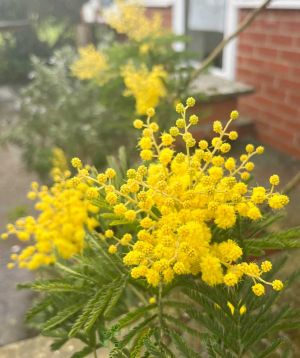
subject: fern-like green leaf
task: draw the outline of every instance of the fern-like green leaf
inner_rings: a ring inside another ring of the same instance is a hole
[[[71,331],[69,333],[69,337],[74,337],[81,329],[85,328],[86,330],[96,321],[98,317],[102,312],[108,299],[108,293],[110,296],[111,290],[106,287],[102,287],[102,288],[98,290],[96,294],[88,301],[84,307],[81,315],[77,319],[72,327]]]
[[[120,347],[122,348],[126,347],[135,336],[141,333],[148,324],[154,320],[157,316],[157,314],[155,314],[153,315],[139,323],[138,325],[129,330],[119,343],[119,349]]]
[[[78,304],[74,304],[76,305],[71,306],[59,311],[56,315],[49,319],[43,326],[43,331],[48,331],[54,328],[67,320],[81,309],[81,306]]]
[[[144,344],[145,339],[151,336],[152,333],[150,329],[146,328],[138,335],[138,336],[131,348],[130,354],[130,358],[140,358]]]
[[[183,357],[190,358],[198,358],[201,356],[195,352],[190,348],[188,344],[178,333],[174,331],[170,331],[169,334],[171,336],[172,340],[176,346],[177,350],[183,354]]]
[[[27,288],[31,289],[35,291],[46,292],[67,292],[80,294],[84,294],[82,288],[69,283],[63,282],[60,280],[37,280],[32,283],[22,284],[17,287],[22,288]]]
[[[257,358],[266,358],[270,356],[278,347],[283,341],[281,338],[276,340],[275,340],[271,345],[262,352],[259,354]]]

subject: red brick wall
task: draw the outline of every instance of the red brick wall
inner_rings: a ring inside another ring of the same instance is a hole
[[[151,17],[155,14],[160,14],[162,18],[163,27],[167,29],[171,29],[172,27],[172,7],[163,7],[165,8],[157,7],[153,7],[149,8],[146,8],[146,15],[150,17]]]
[[[259,139],[287,153],[300,158],[300,10],[265,10],[245,32],[240,35],[237,56],[237,79],[254,86],[256,90],[254,95],[244,97],[239,100],[239,109],[242,115],[249,117],[255,121],[256,129]],[[240,10],[240,18],[246,15],[249,10]]]

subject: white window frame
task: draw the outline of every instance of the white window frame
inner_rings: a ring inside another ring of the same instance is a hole
[[[238,11],[242,8],[256,8],[260,6],[264,0],[227,0],[226,3],[225,26],[224,31],[224,37],[228,36],[236,30],[238,22]],[[211,73],[230,80],[234,80],[236,72],[236,64],[237,38],[228,44],[223,51],[223,69],[213,68],[210,69]],[[173,30],[177,35],[185,35],[185,0],[174,0],[173,11]],[[300,9],[300,0],[273,0],[268,8],[273,9]],[[177,44],[176,48],[181,51],[185,46],[182,44]]]

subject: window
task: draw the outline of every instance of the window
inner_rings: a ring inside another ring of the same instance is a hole
[[[188,45],[188,49],[195,51],[199,54],[199,61],[203,60],[222,40],[225,37],[234,32],[236,28],[237,14],[236,8],[233,4],[233,0],[174,0],[173,15],[173,28],[175,33],[180,34],[188,34],[192,39],[191,43]],[[235,48],[236,44],[234,40],[224,49],[222,53],[215,61],[210,71],[225,78],[234,79],[235,65]],[[177,49],[181,50],[183,45],[177,44]]]
[[[186,0],[186,33],[191,40],[187,45],[187,49],[192,51],[198,53],[200,61],[206,58],[210,53],[222,40],[224,36],[225,14],[226,7],[225,4],[225,0]],[[213,66],[221,70],[223,66],[223,53],[213,62]]]

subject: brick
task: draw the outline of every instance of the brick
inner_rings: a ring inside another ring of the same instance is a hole
[[[261,96],[257,96],[256,100],[256,104],[264,108],[269,108],[269,107],[274,105],[274,101],[268,97],[266,96],[267,97]]]
[[[272,35],[268,36],[267,41],[270,46],[274,45],[278,47],[288,47],[292,45],[293,41],[292,35],[291,37],[290,34],[285,35],[281,35],[277,34],[276,35]]]
[[[261,141],[271,145],[272,146],[283,152],[285,152],[295,157],[299,158],[300,156],[300,149],[296,146],[287,142],[286,141],[282,142],[269,133],[264,132],[260,132],[259,131],[258,136]]]
[[[243,58],[241,65],[243,67],[250,68],[254,68],[255,71],[260,71],[264,68],[266,68],[268,64],[268,61],[265,61],[258,56],[257,58]]]
[[[273,33],[278,31],[278,21],[275,20],[277,19],[270,19],[266,18],[266,19],[261,20],[259,25],[261,30],[265,32],[263,33],[270,34],[268,33],[273,34]]]
[[[267,37],[267,35],[258,33],[251,33],[246,31],[240,35],[240,41],[245,43],[248,44],[254,44],[252,45],[262,44],[266,43]]]
[[[266,58],[270,58],[273,59],[277,57],[278,56],[278,52],[276,48],[259,47],[255,47],[255,55],[258,55],[260,59],[260,56],[262,56]]]
[[[287,92],[287,103],[300,109],[300,93],[291,93]],[[299,120],[300,122],[300,117]]]
[[[300,48],[300,34],[299,36],[295,37],[297,36],[292,36],[293,44],[293,48],[298,49]]]
[[[300,64],[300,51],[289,51],[283,50],[285,51],[280,51],[279,55],[281,59],[282,59],[288,62],[289,63],[295,63]],[[300,29],[299,30],[300,32]]]
[[[285,101],[283,100],[287,97],[287,93],[285,89],[283,88],[277,88],[273,86],[270,86],[266,85],[268,86],[263,86],[262,91],[263,92],[265,96],[269,96],[270,97],[274,100],[279,101]]]
[[[238,53],[245,54],[246,57],[250,57],[248,56],[253,53],[255,48],[256,47],[248,44],[241,43],[240,45],[239,43],[238,49]]]
[[[292,20],[290,21],[283,21],[279,22],[279,29],[282,31],[293,33],[299,33],[300,29],[300,23],[296,21],[292,21]]]
[[[299,115],[299,111],[297,108],[293,108],[292,106],[287,104],[282,101],[278,101],[274,103],[274,110],[278,112],[278,114],[282,115],[284,117],[295,117]]]
[[[288,79],[276,78],[275,82],[276,84],[276,86],[285,88],[289,90],[289,91],[293,91],[300,92],[300,82],[297,78],[293,79]]]
[[[273,61],[271,61],[268,65],[268,69],[269,71],[274,73],[276,76],[280,75],[287,76],[290,72],[291,69],[289,65],[281,63],[275,62],[275,58],[273,63]]]
[[[291,79],[292,80],[296,78],[300,78],[300,67],[299,67],[291,66],[290,69],[290,73],[289,75]],[[298,65],[300,66],[300,64]]]
[[[276,79],[273,73],[267,73],[262,69],[259,70],[262,71],[255,74],[256,82],[259,84],[265,84],[274,85]]]
[[[290,129],[290,130],[294,131],[295,134],[299,136],[300,130],[300,117],[297,118],[299,119],[293,118],[289,118],[285,120],[282,124],[283,125]]]

